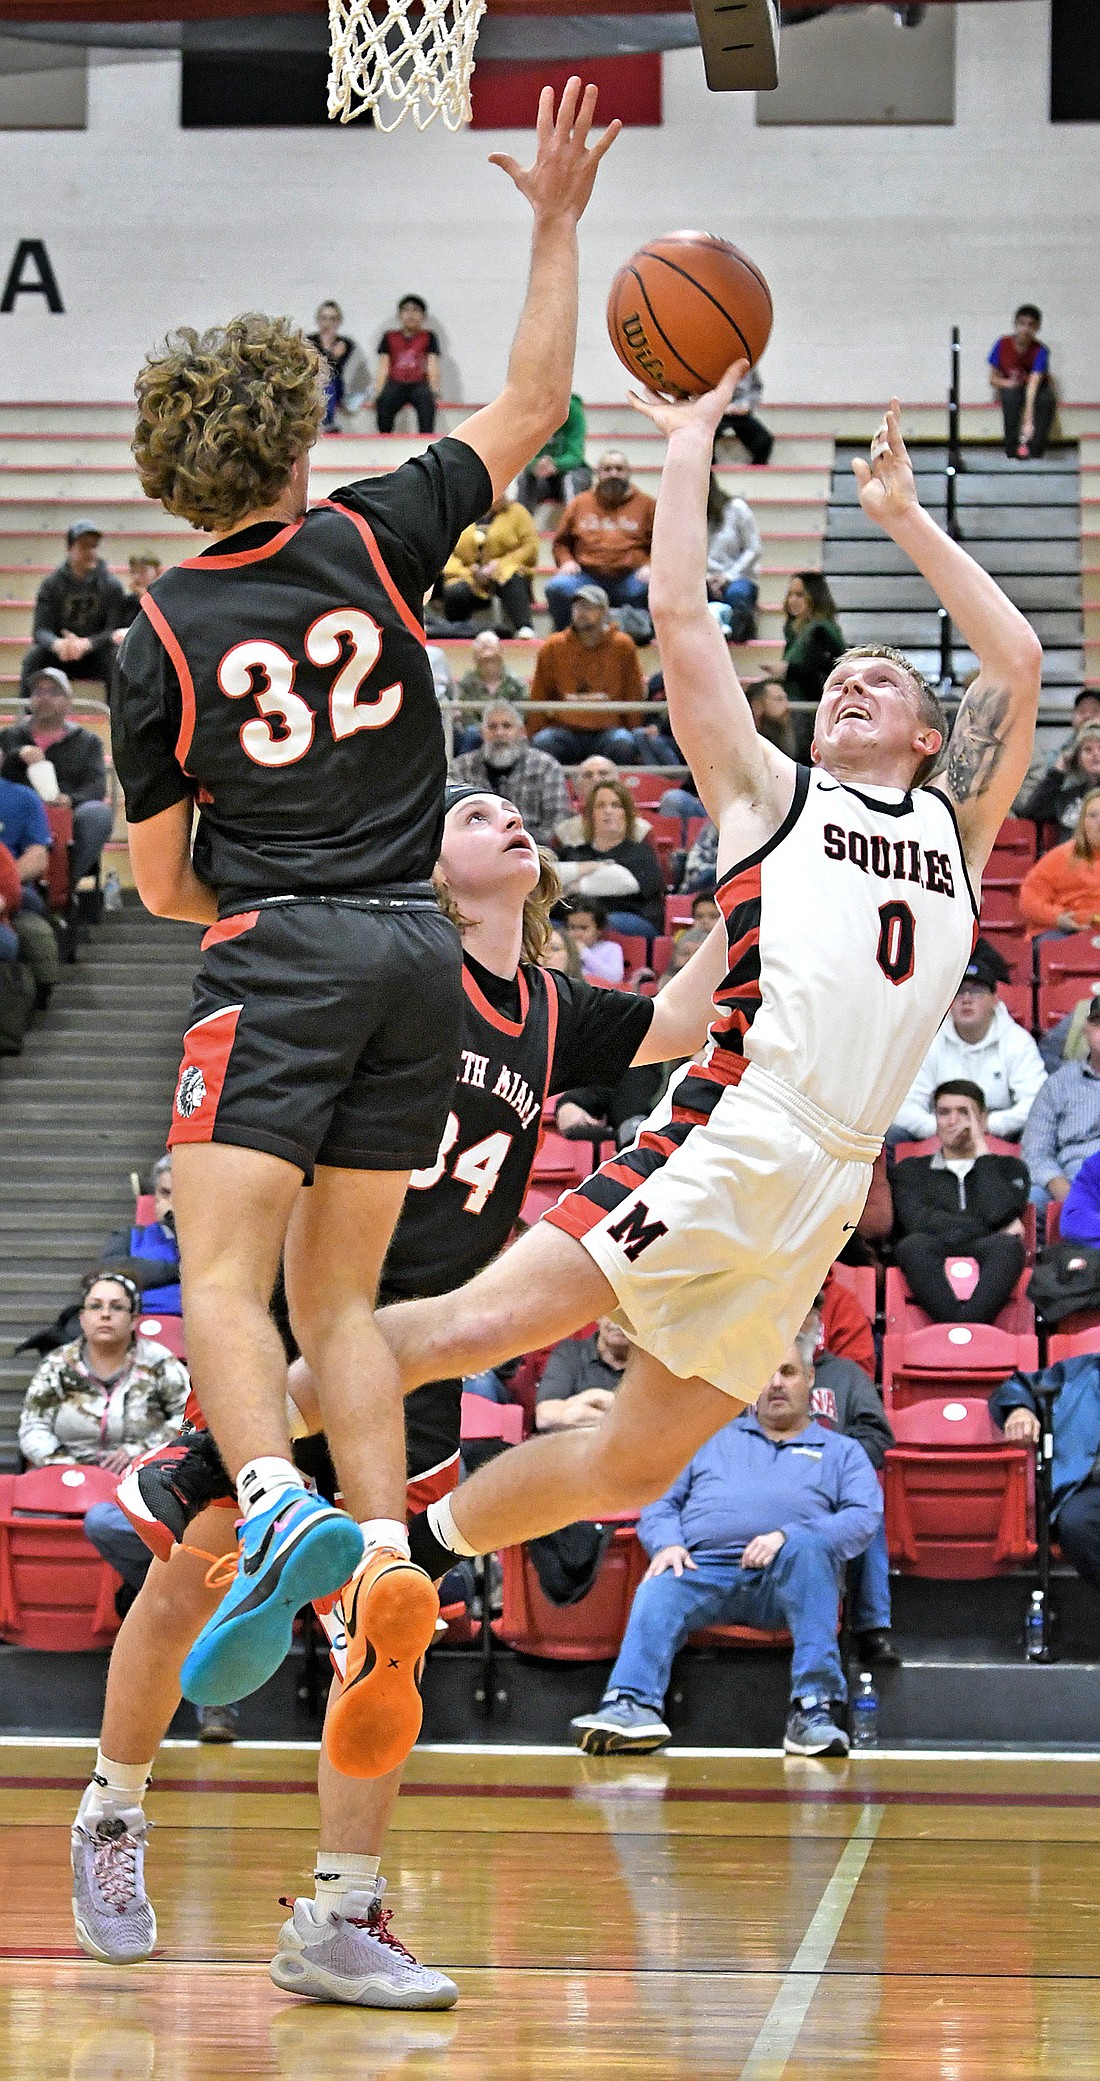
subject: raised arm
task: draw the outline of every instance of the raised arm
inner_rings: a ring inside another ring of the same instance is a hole
[[[655,510],[648,601],[661,659],[672,732],[692,772],[699,795],[716,824],[733,803],[743,804],[774,829],[790,805],[794,783],[794,764],[758,734],[723,635],[708,606],[706,508],[715,431],[746,363],[735,363],[715,390],[687,403],[670,405],[652,395],[631,401],[668,435],[668,448]]]
[[[1042,671],[1042,645],[1029,624],[994,581],[957,542],[952,542],[919,504],[910,461],[901,435],[899,402],[893,398],[872,445],[872,465],[858,459],[853,464],[863,509],[903,549],[930,585],[979,661],[979,674],[962,699],[939,783],[956,806],[968,865],[979,874],[1026,775],[1032,755]]]
[[[577,224],[589,200],[599,163],[622,127],[614,120],[590,150],[586,144],[595,114],[597,89],[574,77],[567,81],[555,121],[552,88],[542,89],[537,120],[537,151],[534,165],[526,170],[506,154],[493,154],[490,161],[508,174],[534,211],[530,271],[526,296],[513,343],[504,388],[497,398],[454,431],[483,458],[497,496],[568,417],[576,339],[578,294]]]

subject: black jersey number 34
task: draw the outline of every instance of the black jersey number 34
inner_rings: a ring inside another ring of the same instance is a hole
[[[241,726],[240,743],[247,757],[264,768],[289,766],[306,756],[313,742],[318,716],[295,690],[297,663],[281,645],[264,639],[247,639],[234,645],[221,660],[217,676],[220,689],[229,699],[253,698],[259,713]],[[338,742],[362,730],[383,728],[395,719],[402,705],[403,689],[398,681],[367,701],[359,701],[360,688],[379,662],[384,634],[378,623],[363,610],[340,608],[325,613],[310,625],[304,637],[305,657],[318,668],[340,664],[345,640],[351,649],[331,684],[328,704],[331,733]]]

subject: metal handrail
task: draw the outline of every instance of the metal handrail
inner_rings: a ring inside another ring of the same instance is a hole
[[[957,497],[957,478],[962,465],[960,432],[961,378],[960,328],[952,326],[948,415],[947,451],[945,473],[945,513],[946,531],[951,541],[959,540]],[[954,633],[951,618],[943,605],[939,607],[940,629],[940,669],[941,693],[954,684]]]

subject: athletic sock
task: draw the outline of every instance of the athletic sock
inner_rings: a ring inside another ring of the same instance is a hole
[[[348,1891],[373,1891],[378,1876],[380,1857],[359,1854],[318,1851],[314,1872],[315,1903],[324,1910],[338,1910]]]
[[[236,1491],[240,1508],[245,1518],[256,1508],[267,1508],[283,1491],[304,1490],[305,1484],[302,1474],[291,1460],[273,1456],[261,1456],[247,1462],[241,1469],[236,1482]]]
[[[464,1558],[475,1558],[480,1550],[468,1542],[454,1523],[451,1495],[446,1495],[428,1506],[427,1517],[438,1540],[454,1554]]]
[[[408,1531],[405,1523],[397,1520],[380,1519],[360,1521],[360,1526],[364,1539],[364,1563],[380,1548],[393,1549],[408,1558],[410,1553]]]
[[[432,1504],[426,1512],[414,1515],[409,1525],[410,1554],[414,1563],[420,1567],[436,1582],[449,1572],[459,1558],[470,1556],[468,1546],[462,1554],[457,1546],[449,1545],[445,1530],[437,1531],[431,1520],[438,1507]],[[455,1532],[453,1536],[457,1539],[461,1536]]]
[[[78,1813],[78,1820],[99,1820],[107,1811],[127,1807],[142,1807],[154,1760],[141,1764],[120,1763],[107,1758],[99,1748],[92,1777],[82,1797]]]

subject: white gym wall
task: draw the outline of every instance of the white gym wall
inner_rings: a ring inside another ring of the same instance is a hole
[[[753,95],[709,95],[697,50],[666,55],[664,128],[626,131],[608,162],[582,231],[583,279],[577,386],[591,401],[621,395],[625,380],[604,335],[603,306],[613,270],[650,233],[695,224],[741,242],[770,276],[778,318],[764,373],[773,399],[937,398],[945,394],[949,324],[963,326],[965,394],[985,397],[984,353],[1022,298],[1040,302],[1064,395],[1079,400],[1097,395],[1100,277],[1093,261],[1100,200],[1100,154],[1095,127],[1048,124],[1048,0],[991,0],[958,8],[955,124],[925,127],[756,127]],[[402,129],[388,136],[359,127],[311,130],[181,131],[177,62],[92,63],[85,131],[0,131],[0,281],[20,238],[44,239],[66,306],[61,316],[25,296],[0,321],[0,387],[7,398],[125,397],[144,348],[174,322],[206,323],[250,306],[310,319],[322,296],[340,299],[350,332],[371,347],[399,292],[423,293],[445,335],[449,394],[482,399],[500,383],[525,271],[527,211],[486,157],[494,147],[522,152],[523,135]]]

